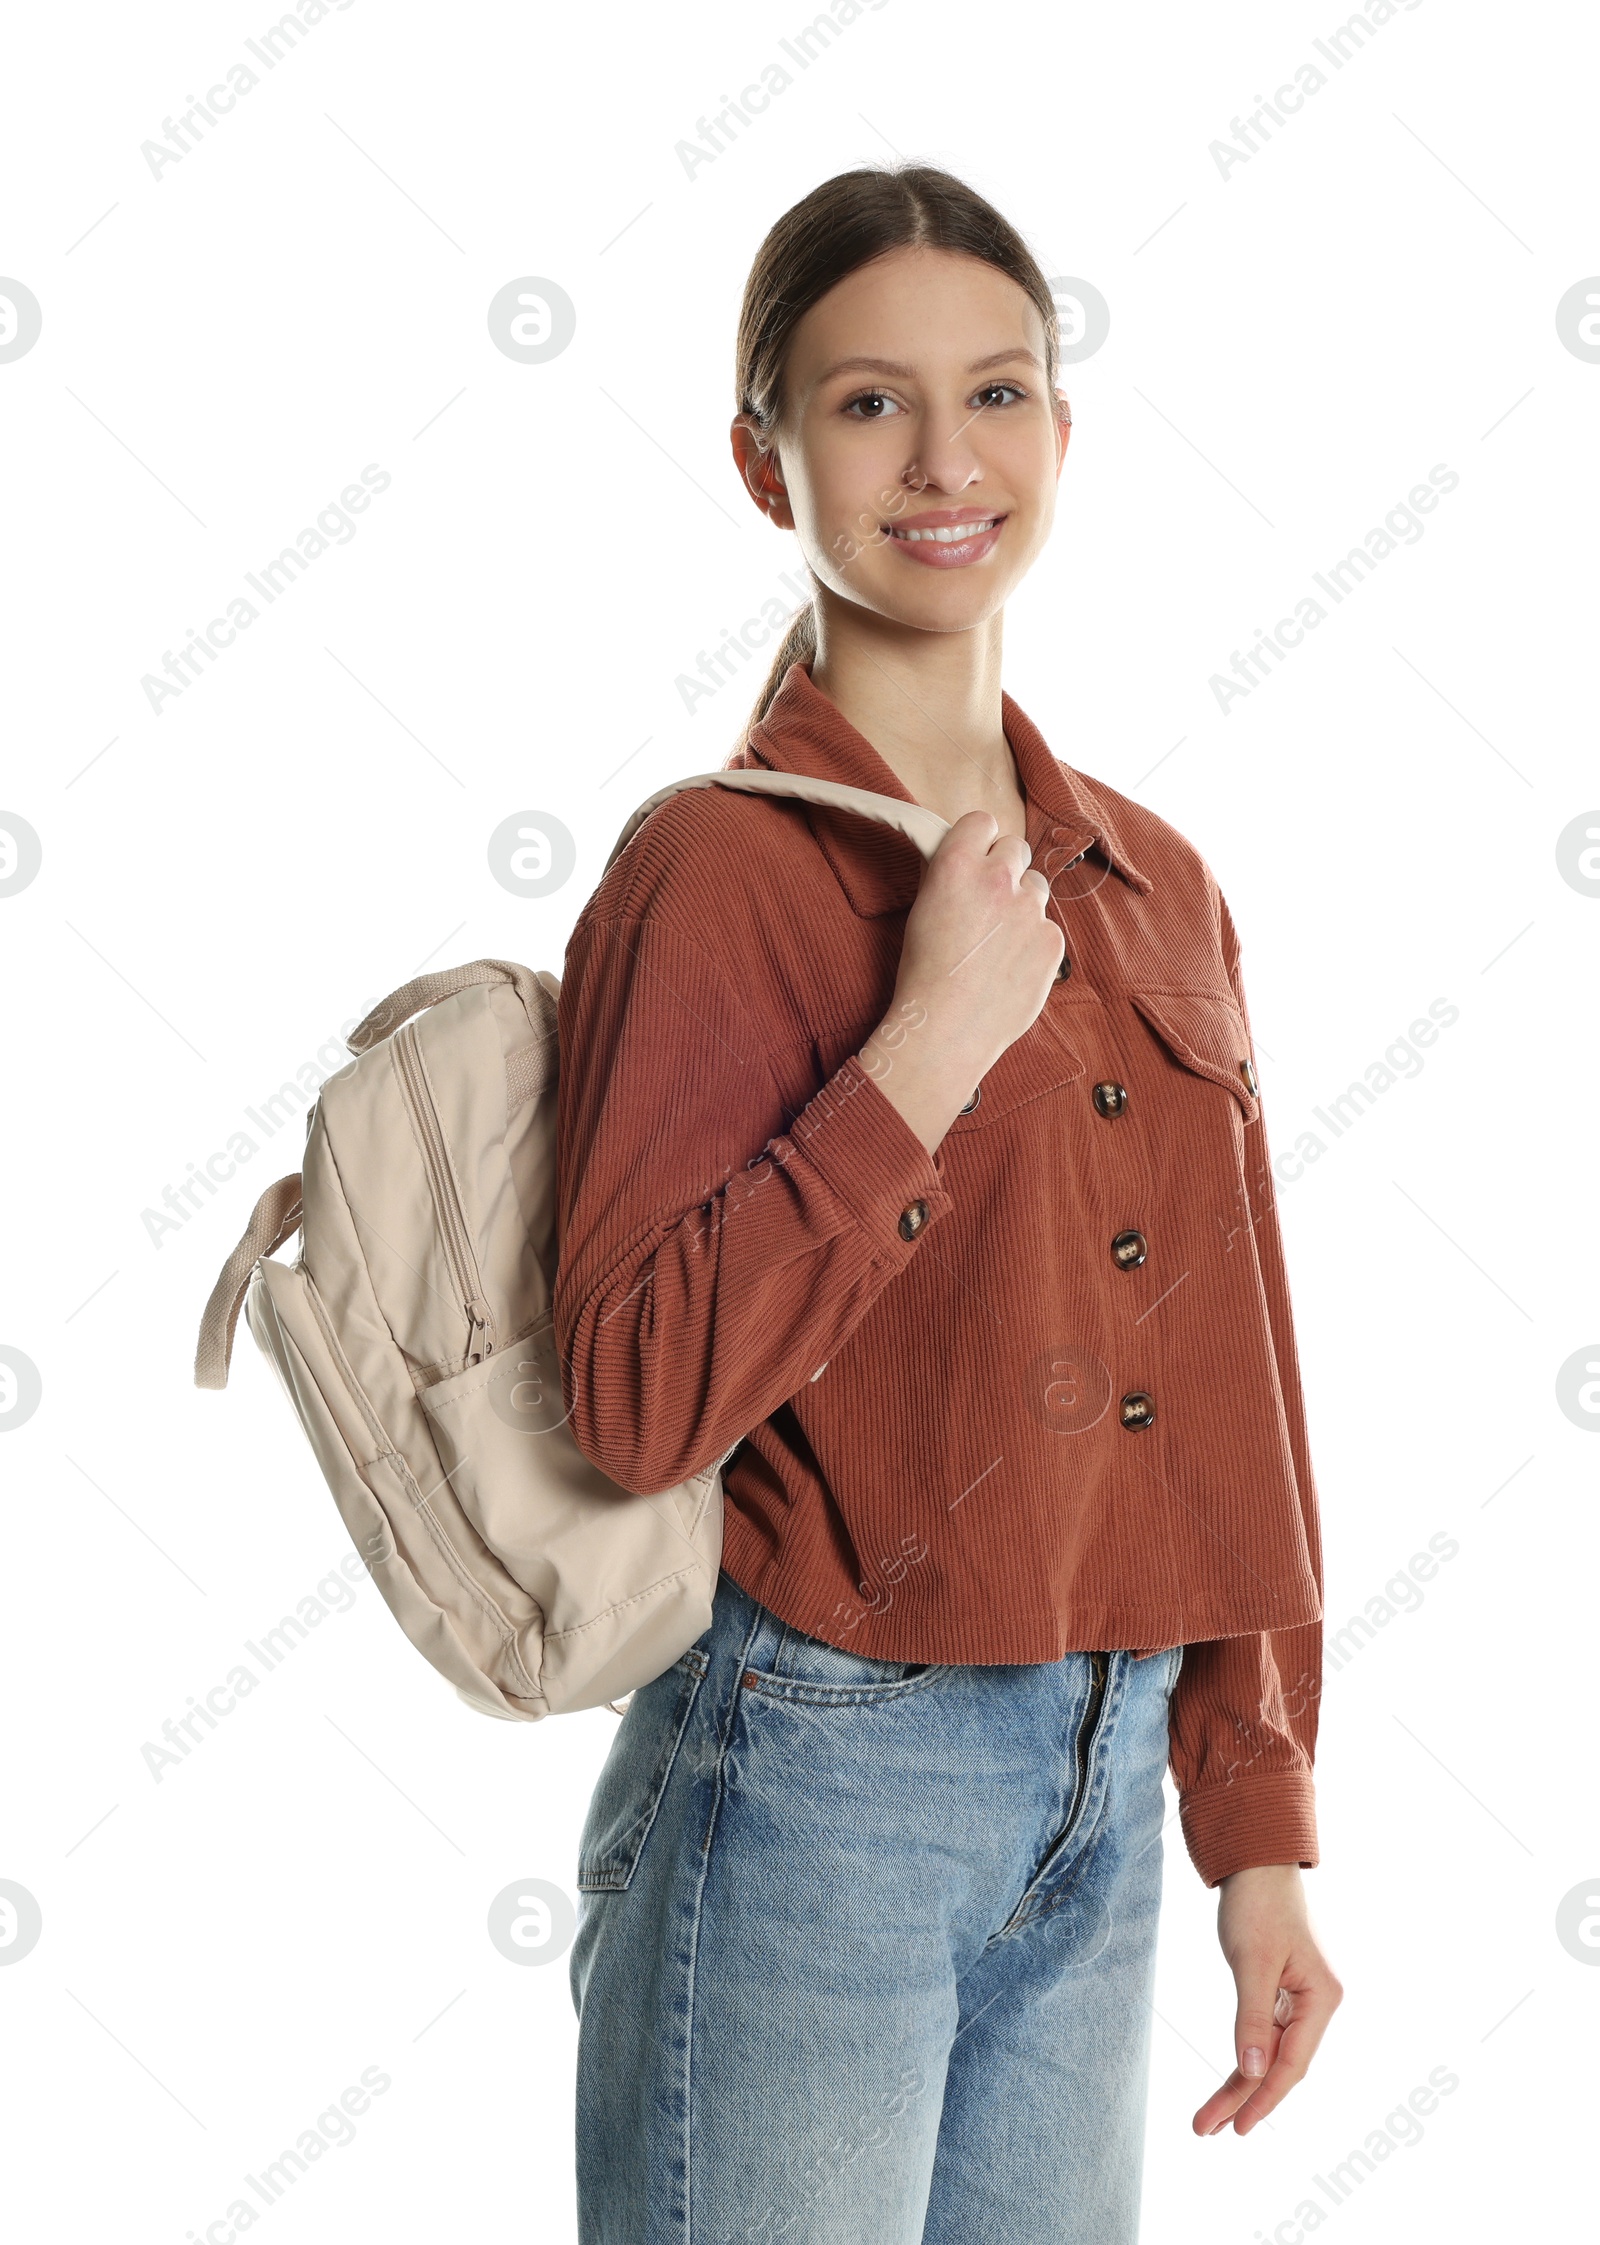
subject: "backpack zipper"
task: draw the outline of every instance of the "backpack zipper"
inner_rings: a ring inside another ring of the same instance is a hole
[[[418,1129],[427,1173],[449,1261],[468,1327],[465,1367],[489,1357],[495,1346],[495,1316],[483,1296],[482,1285],[445,1138],[417,1044],[414,1024],[406,1024],[394,1035],[393,1044],[399,1081]]]

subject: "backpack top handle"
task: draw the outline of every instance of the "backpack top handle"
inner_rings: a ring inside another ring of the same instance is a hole
[[[359,1055],[404,1024],[414,1015],[467,987],[479,984],[509,984],[516,988],[534,1028],[542,1027],[549,1000],[534,972],[517,962],[487,958],[449,969],[419,975],[378,1003],[345,1039],[349,1050]]]

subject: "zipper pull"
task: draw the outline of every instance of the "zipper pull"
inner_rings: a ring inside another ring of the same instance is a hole
[[[480,1297],[474,1297],[464,1305],[470,1328],[466,1360],[468,1366],[481,1362],[494,1352],[495,1340],[495,1322],[492,1310]]]

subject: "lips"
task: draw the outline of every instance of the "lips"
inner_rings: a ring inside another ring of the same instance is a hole
[[[929,510],[887,526],[890,542],[911,562],[938,568],[965,567],[982,558],[995,546],[1007,516],[1002,513],[975,509]]]
[[[912,542],[930,540],[947,544],[957,542],[962,538],[996,526],[1002,517],[995,515],[976,518],[962,523],[932,526],[918,525],[895,526],[890,534]]]

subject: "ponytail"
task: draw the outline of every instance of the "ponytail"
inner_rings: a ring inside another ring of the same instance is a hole
[[[811,664],[817,652],[814,604],[808,600],[790,619],[785,633],[746,725],[746,733],[762,721],[776,696],[790,667],[796,663]]]

